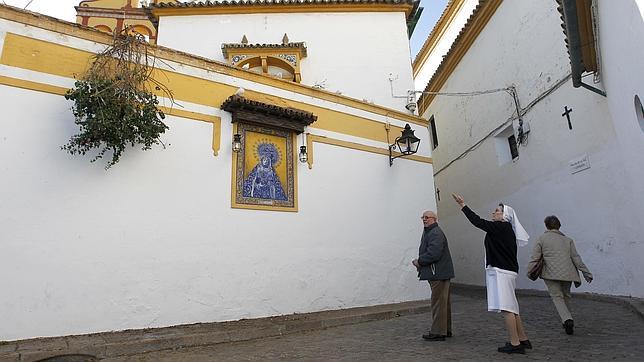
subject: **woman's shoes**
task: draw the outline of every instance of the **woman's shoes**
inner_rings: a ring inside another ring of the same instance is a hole
[[[510,342],[506,342],[506,344],[502,347],[498,347],[498,352],[500,352],[510,354],[517,353],[521,354],[525,354],[525,349],[526,347],[522,344],[520,344],[516,346],[512,345]]]
[[[563,324],[563,326],[565,330],[568,335],[572,335],[574,332],[574,323],[572,319],[567,319]]]
[[[422,337],[424,340],[433,341],[445,341],[446,336],[444,335],[434,334],[430,332],[431,333],[425,334],[423,334]]]
[[[520,341],[520,345],[524,346],[525,349],[532,349],[532,346],[530,341],[528,340],[522,340],[524,341]]]

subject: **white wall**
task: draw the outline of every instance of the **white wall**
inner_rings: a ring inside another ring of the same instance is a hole
[[[105,172],[103,162],[89,163],[90,157],[71,156],[59,149],[76,131],[69,103],[64,97],[0,85],[2,120],[0,124],[0,238],[3,248],[0,258],[0,289],[9,292],[0,294],[0,340],[7,340],[240,319],[415,300],[428,297],[427,283],[419,283],[410,262],[416,255],[422,227],[419,216],[423,210],[435,208],[431,165],[399,158],[390,169],[386,156],[315,143],[313,170],[298,162],[298,213],[231,209],[231,115],[214,108],[182,102],[183,110],[222,116],[222,147],[218,157],[212,154],[212,125],[170,116],[166,120],[171,129],[162,137],[168,148],[145,151],[130,148],[118,164]],[[404,122],[326,101],[167,61],[175,71],[373,119],[401,126]],[[95,43],[4,20],[0,22],[0,45],[7,31],[92,52],[103,47]],[[0,75],[63,87],[72,85],[74,80],[2,65]],[[414,126],[423,148],[419,154],[428,155],[428,130]],[[383,147],[376,142],[325,132],[342,140]],[[312,126],[307,132],[326,134]]]
[[[224,62],[221,50],[221,43],[240,43],[243,35],[247,36],[249,43],[280,43],[286,32],[291,42],[306,42],[308,56],[301,61],[302,84],[308,85],[323,84],[329,92],[339,92],[350,97],[371,102],[405,112],[405,99],[391,97],[390,74],[397,79],[394,83],[395,95],[405,95],[413,86],[409,44],[404,13],[314,13],[178,16],[165,16],[160,18],[157,44]]]
[[[573,89],[570,80],[533,107],[524,117],[531,127],[528,144],[519,148],[520,155],[517,161],[499,165],[493,131],[512,116],[515,107],[509,95],[501,93],[466,98],[436,97],[424,117],[435,116],[440,146],[433,152],[436,185],[441,191],[439,210],[444,228],[451,241],[458,282],[483,284],[483,233],[469,224],[449,195],[452,191],[462,193],[471,208],[485,218],[499,201],[512,205],[532,238],[528,248],[519,248],[520,278],[518,284],[520,288],[544,288],[542,283],[530,282],[524,275],[530,252],[537,237],[544,231],[543,218],[551,214],[558,215],[563,224],[562,231],[576,240],[577,248],[588,266],[595,275],[595,281],[590,285],[586,284],[579,290],[610,294],[644,296],[643,271],[638,261],[644,253],[644,241],[637,219],[643,213],[641,183],[634,180],[631,170],[642,164],[642,152],[633,145],[626,145],[619,139],[621,117],[613,113],[606,98],[581,88]],[[555,3],[504,1],[440,91],[475,91],[516,85],[523,108],[571,72]],[[575,174],[570,173],[569,161],[588,154],[591,168]],[[573,129],[569,131],[566,118],[561,116],[565,106],[573,109],[572,118]],[[630,115],[631,137],[642,136],[637,121]],[[627,111],[634,113],[632,93]],[[472,152],[450,164],[468,150]],[[585,81],[591,82],[593,77],[585,77]]]
[[[316,143],[314,169],[298,163],[299,213],[289,213],[230,209],[231,152],[227,146],[214,158],[210,147],[212,131],[209,124],[170,117],[164,141],[171,144],[168,148],[148,151],[129,150],[121,162],[106,172],[101,162],[89,164],[89,157],[73,157],[58,149],[75,131],[67,102],[61,97],[2,86],[1,105],[6,114],[0,145],[0,164],[3,170],[0,216],[4,252],[0,255],[1,290],[11,291],[0,296],[0,340],[83,333],[257,317],[413,300],[427,297],[427,288],[417,281],[409,262],[416,255],[421,227],[418,217],[423,210],[432,207],[431,166],[399,159],[391,170],[385,157]],[[223,119],[223,134],[230,134],[228,119]]]
[[[598,17],[602,72],[602,76],[607,94],[607,102],[614,124],[620,158],[624,161],[624,167],[619,174],[622,181],[617,187],[623,188],[622,198],[616,200],[619,207],[632,212],[620,213],[619,243],[625,246],[624,260],[629,267],[625,272],[629,274],[627,281],[632,285],[633,293],[642,296],[644,292],[644,265],[640,262],[644,254],[644,243],[641,224],[644,198],[644,144],[644,132],[638,123],[634,99],[637,94],[641,101],[644,97],[644,75],[642,64],[644,57],[644,0],[631,0],[615,2],[600,0],[598,4],[599,15]]]

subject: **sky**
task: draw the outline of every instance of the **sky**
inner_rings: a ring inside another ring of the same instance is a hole
[[[69,21],[75,22],[75,7],[79,4],[81,0],[0,0],[6,4],[22,8],[28,5],[27,10],[36,12],[52,16]],[[425,8],[411,38],[411,53],[413,58],[420,49],[428,36],[434,25],[442,13],[446,5],[448,0],[421,0],[421,6]]]

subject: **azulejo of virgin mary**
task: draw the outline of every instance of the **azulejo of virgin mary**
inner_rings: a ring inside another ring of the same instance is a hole
[[[281,155],[277,148],[273,143],[267,142],[262,142],[257,145],[255,151],[257,155],[258,162],[244,180],[242,196],[247,197],[276,200],[287,200],[287,196],[284,191],[282,184],[275,168],[281,161]]]
[[[292,131],[284,130],[241,122],[237,122],[237,132],[241,135],[242,148],[238,154],[234,155],[233,186],[233,192],[232,207],[250,209],[297,212],[295,169],[293,144],[294,140],[294,135]]]

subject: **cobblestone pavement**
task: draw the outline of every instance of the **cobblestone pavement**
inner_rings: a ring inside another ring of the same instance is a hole
[[[486,303],[483,296],[474,294],[464,295],[453,294],[453,322],[454,336],[443,342],[429,342],[421,339],[421,334],[427,331],[430,321],[430,314],[414,315],[385,320],[331,328],[323,330],[242,342],[230,343],[168,351],[153,352],[125,358],[110,359],[106,361],[265,361],[288,360],[323,361],[362,361],[381,360],[386,361],[471,360],[481,361],[504,360],[604,361],[609,360],[644,361],[644,319],[621,305],[600,301],[577,298],[572,301],[572,312],[575,319],[575,335],[566,335],[550,299],[542,296],[521,296],[519,300],[525,327],[535,349],[527,350],[526,355],[505,355],[497,352],[496,348],[507,341],[502,316],[495,313],[486,312]]]

